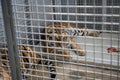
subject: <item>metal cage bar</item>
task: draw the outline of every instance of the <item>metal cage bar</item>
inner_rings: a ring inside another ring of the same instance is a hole
[[[8,47],[8,54],[10,62],[11,69],[12,73],[11,71],[12,79],[13,80],[21,80],[21,76],[19,63],[18,54],[15,53],[18,53],[18,50],[16,42],[15,31],[14,32],[15,27],[14,29],[13,16],[12,11],[11,0],[1,0],[2,8],[4,23],[5,29],[7,41]]]

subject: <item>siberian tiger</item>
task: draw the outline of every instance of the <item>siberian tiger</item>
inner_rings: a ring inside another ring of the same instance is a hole
[[[50,72],[50,76],[52,80],[55,79],[56,75],[55,72],[56,74],[56,69],[54,64],[52,62],[45,60],[41,60],[41,56],[37,54],[34,53],[31,47],[25,46],[21,45],[23,46],[19,46],[19,49],[20,53],[19,51],[20,55],[20,62],[21,72],[23,73],[23,77],[24,79],[27,78],[26,74],[32,73],[32,70],[30,70],[35,68],[36,67],[34,66],[39,64],[47,66],[47,68]],[[7,59],[8,61],[7,53],[8,55],[8,50],[4,48],[2,48],[1,50],[0,48],[0,52],[2,55],[1,56],[2,60],[6,60]],[[9,66],[7,62],[2,61],[3,64],[7,66]]]
[[[61,60],[63,55],[64,55],[64,60],[68,60],[70,59],[70,55],[71,51],[80,56],[85,56],[86,54],[83,48],[75,41],[74,37],[77,36],[91,36],[95,37],[99,36],[100,32],[92,30],[93,29],[84,29],[86,28],[82,29],[76,28],[76,25],[72,23],[60,22],[62,23],[57,22],[55,23],[46,25],[48,26],[46,27],[45,28],[45,40],[43,45],[47,47],[45,47],[44,46],[43,51],[49,53],[50,53],[52,54],[48,57],[56,59],[54,58],[56,58]],[[58,56],[54,56],[53,54],[60,55]]]

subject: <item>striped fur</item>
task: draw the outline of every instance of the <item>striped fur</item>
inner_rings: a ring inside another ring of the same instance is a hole
[[[47,25],[47,27],[45,29],[45,37],[44,46],[50,46],[48,47],[43,49],[43,51],[48,53],[53,54],[53,53],[56,54],[60,55],[58,58],[59,59],[63,58],[61,55],[64,56],[64,59],[65,60],[69,60],[71,51],[67,49],[71,49],[72,51],[73,52],[78,55],[81,56],[85,56],[86,54],[83,48],[79,45],[78,44],[75,40],[74,37],[77,36],[91,36],[95,37],[99,36],[99,32],[95,31],[91,29],[82,29],[76,28],[76,25],[72,23],[67,23],[63,22],[59,23],[60,22],[56,23],[55,23]],[[50,58],[54,58],[55,57],[51,55]]]
[[[51,76],[50,74],[51,80],[54,80],[56,77],[56,69],[54,64],[52,64],[54,63],[46,60],[41,60],[40,59],[39,64],[46,65],[49,70],[51,74]]]
[[[53,63],[46,60],[45,61],[41,60],[41,56],[37,54],[34,53],[31,47],[25,46],[21,45],[23,46],[19,46],[20,56],[20,66],[22,70],[21,71],[23,74],[23,78],[27,78],[26,74],[27,74],[31,73],[31,69],[34,69],[34,64],[40,64],[48,66],[47,68],[50,72],[50,76],[53,80],[56,76],[55,72],[56,74],[56,69],[54,64]],[[0,49],[0,52],[3,56],[0,57],[4,60],[5,59],[9,60],[8,59],[7,55],[8,53],[7,49],[3,48],[4,49]],[[6,62],[2,62],[4,65],[9,66]]]

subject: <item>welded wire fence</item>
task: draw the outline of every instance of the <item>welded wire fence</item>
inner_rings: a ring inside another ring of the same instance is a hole
[[[2,67],[1,71],[2,73],[7,72],[8,75],[8,80],[12,79],[15,80],[17,77],[17,80],[21,79],[28,80],[73,80],[119,80],[120,78],[120,0],[8,0],[1,0],[0,13],[0,54],[0,59],[1,63],[0,67]],[[18,72],[20,74],[14,74]],[[7,68],[3,66],[7,66]],[[6,64],[9,63],[11,64]],[[1,79],[1,74],[0,77]]]

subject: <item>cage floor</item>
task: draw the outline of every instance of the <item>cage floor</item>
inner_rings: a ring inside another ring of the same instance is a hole
[[[58,67],[57,70],[58,73],[57,78],[60,80],[98,80],[96,79],[101,80],[120,80],[120,75],[119,77],[120,73],[118,71],[114,71],[110,70],[101,69],[89,67],[81,66],[69,64],[59,64],[63,67]],[[118,76],[115,76],[116,75]]]
[[[120,80],[120,75],[119,77],[120,73],[117,71],[108,70],[95,68],[90,67],[80,66],[76,65],[66,64],[61,63],[61,65],[60,63],[58,68],[57,66],[57,79],[60,80]]]
[[[113,47],[119,50],[120,50],[120,42],[119,38],[120,34],[110,33],[103,33],[99,36],[101,37],[93,37],[95,38],[91,37],[88,37],[88,35],[85,39],[85,37],[77,38],[76,41],[81,44],[79,45],[84,48],[86,52],[86,56],[84,57],[79,57],[75,55],[74,55],[73,59],[77,59],[85,61],[97,62],[98,63],[108,64],[117,65],[117,67],[120,61],[120,54],[119,54],[120,52],[116,52],[108,53],[108,50],[107,49],[111,47]]]
[[[120,73],[117,71],[108,70],[102,69],[94,68],[82,66],[75,65],[62,63],[58,63],[56,67],[57,69],[57,73],[56,71],[57,75],[56,80],[120,80],[120,75],[119,77]],[[32,76],[31,74],[30,77],[27,78],[27,80],[49,80],[49,76],[48,72],[46,68],[43,69],[42,66],[38,66],[37,69],[33,70]]]

